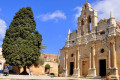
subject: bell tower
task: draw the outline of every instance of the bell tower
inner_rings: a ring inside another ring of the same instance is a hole
[[[81,14],[79,18],[78,16],[78,36],[88,35],[90,33],[95,33],[95,28],[97,25],[97,19],[98,19],[97,15],[97,11],[93,10],[90,4],[86,1],[82,8]]]

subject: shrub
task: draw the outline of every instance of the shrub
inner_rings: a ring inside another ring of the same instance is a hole
[[[56,75],[54,73],[50,73],[50,75]]]
[[[107,75],[108,77],[110,74],[110,72],[108,72]]]
[[[46,69],[50,69],[50,65],[48,64],[46,64],[45,67]]]
[[[59,74],[62,74],[62,71],[59,71]]]

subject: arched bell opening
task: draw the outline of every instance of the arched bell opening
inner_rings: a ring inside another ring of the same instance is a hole
[[[81,23],[81,35],[84,35],[84,20],[82,18]]]
[[[91,21],[91,16],[89,14],[88,19],[88,33],[90,33],[92,28]]]

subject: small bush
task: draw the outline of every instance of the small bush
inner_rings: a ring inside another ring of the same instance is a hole
[[[62,71],[59,71],[59,74],[62,74]]]
[[[50,75],[56,75],[54,73],[50,73]]]
[[[46,64],[45,67],[46,69],[50,69],[50,65],[48,64]]]
[[[9,74],[16,74],[13,70],[9,70]]]

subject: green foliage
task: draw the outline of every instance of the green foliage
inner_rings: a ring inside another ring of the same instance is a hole
[[[59,71],[59,74],[62,74],[62,71]]]
[[[35,62],[39,60],[41,47],[42,37],[42,36],[39,32],[35,30],[36,28],[36,23],[34,19],[33,13],[30,7],[26,7],[28,8],[23,8],[18,11],[14,17],[9,27],[10,28],[6,30],[6,32],[5,37],[3,41],[2,48],[3,57],[6,59],[6,63],[7,63],[13,66],[17,66],[21,67],[26,66],[30,66],[35,63]]]
[[[41,44],[40,48],[42,49],[40,50],[43,54],[44,53],[43,49],[46,49],[46,45],[45,44]]]
[[[107,72],[107,76],[111,75],[110,74],[110,72]]]
[[[45,67],[46,69],[50,69],[50,65],[48,64],[46,64]]]
[[[34,64],[35,67],[38,67],[38,65],[43,65],[44,63],[44,59],[41,57],[39,57],[39,61],[38,59]]]
[[[56,75],[54,73],[50,73],[50,75]]]
[[[40,66],[41,65],[45,64],[44,63],[44,60],[41,56],[39,59]]]

